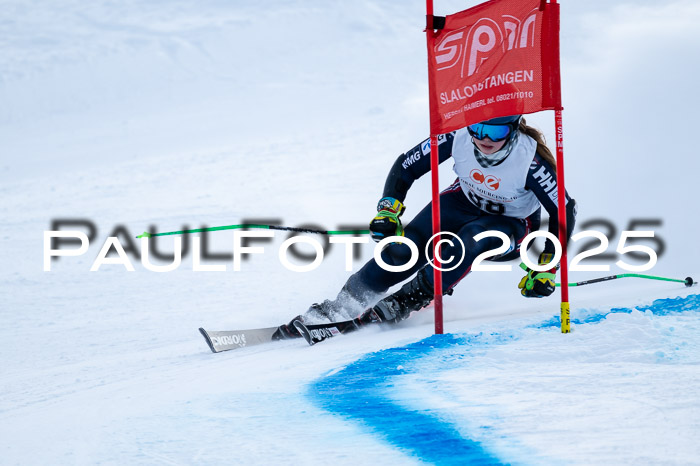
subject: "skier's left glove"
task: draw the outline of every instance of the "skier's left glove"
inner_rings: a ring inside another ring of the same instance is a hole
[[[378,242],[387,237],[394,236],[403,236],[404,232],[402,224],[399,218],[405,210],[403,203],[396,199],[389,197],[384,197],[378,202],[377,209],[378,212],[369,225],[370,234],[373,240]]]
[[[521,290],[521,294],[526,297],[534,297],[539,298],[549,296],[555,291],[555,281],[556,272],[559,267],[558,264],[546,271],[538,272],[532,270],[523,263],[519,266],[528,273],[522,278],[517,286]],[[553,258],[553,254],[545,253],[541,253],[537,265],[542,265],[549,264]]]

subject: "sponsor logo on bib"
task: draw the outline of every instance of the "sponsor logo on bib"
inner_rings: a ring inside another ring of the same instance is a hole
[[[493,191],[498,190],[500,183],[500,179],[492,175],[484,175],[479,169],[475,169],[471,171],[470,176],[471,180],[478,184],[483,184],[489,189]]]

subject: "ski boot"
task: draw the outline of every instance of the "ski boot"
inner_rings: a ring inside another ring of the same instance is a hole
[[[420,270],[416,276],[409,282],[405,284],[396,292],[378,302],[373,309],[383,322],[396,323],[407,318],[411,312],[419,310],[429,305],[432,301],[434,297],[433,285],[426,279],[427,269],[425,268]],[[451,289],[443,294],[453,294]]]

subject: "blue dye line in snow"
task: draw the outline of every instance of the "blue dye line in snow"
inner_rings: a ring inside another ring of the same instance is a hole
[[[392,378],[408,372],[412,363],[437,351],[459,346],[461,358],[471,350],[495,344],[505,344],[517,339],[515,335],[481,334],[456,334],[435,335],[412,344],[368,354],[339,371],[316,381],[308,387],[308,396],[327,411],[359,421],[388,442],[408,454],[426,462],[442,465],[499,465],[503,463],[478,442],[464,437],[456,428],[436,414],[408,409],[397,404],[390,397],[388,391],[394,385]],[[700,295],[690,295],[686,297],[656,300],[650,305],[633,308],[616,308],[603,312],[596,312],[582,319],[575,319],[571,322],[579,325],[600,323],[608,314],[650,311],[659,316],[700,310]],[[556,317],[529,328],[559,327],[561,321]],[[434,369],[440,370],[439,363]]]
[[[436,349],[477,343],[477,336],[467,337],[457,337],[449,334],[433,336],[407,346],[385,350],[367,355],[336,373],[318,380],[309,387],[309,395],[326,410],[361,421],[375,433],[403,451],[431,463],[446,465],[480,464],[487,465],[503,464],[492,456],[477,442],[466,438],[455,428],[434,415],[410,410],[398,405],[386,395],[386,389],[392,386],[391,378],[405,373],[400,367],[428,354]]]
[[[655,315],[661,316],[679,313],[687,311],[697,311],[700,307],[700,295],[696,294],[682,297],[655,300],[651,305],[645,306],[638,306],[634,308],[613,308],[607,312],[592,311],[593,313],[586,317],[575,319],[571,319],[571,323],[577,325],[598,323],[605,319],[609,314],[624,313],[630,314],[634,311],[644,312],[649,311]],[[560,316],[556,316],[551,319],[529,328],[533,328],[560,327]],[[585,309],[581,311],[585,313]]]

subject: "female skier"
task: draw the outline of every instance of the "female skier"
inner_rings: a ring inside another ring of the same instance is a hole
[[[507,261],[518,256],[520,244],[527,235],[540,227],[541,205],[549,212],[549,231],[558,238],[558,218],[555,161],[540,132],[526,123],[521,114],[484,121],[440,137],[438,147],[440,164],[452,156],[458,180],[440,194],[441,231],[457,234],[465,244],[464,260],[456,269],[443,272],[443,294],[451,294],[454,287],[469,273],[473,261],[479,254],[499,247],[502,241],[494,236],[476,242],[473,236],[491,229],[505,233],[511,240],[510,251],[491,260]],[[377,302],[373,309],[383,322],[397,322],[406,318],[411,312],[427,306],[434,297],[433,269],[423,256],[412,268],[404,272],[390,272],[381,268],[373,258],[348,280],[335,300],[329,300],[313,305],[302,317],[304,323],[312,324],[354,318],[364,311],[391,287],[415,275],[412,279],[396,292]],[[404,229],[400,219],[405,209],[403,202],[412,183],[430,170],[429,145],[428,139],[397,158],[387,178],[382,196],[377,207],[378,212],[370,224],[371,237],[377,242],[388,236],[404,236],[412,240],[421,252],[432,235],[431,204],[427,205]],[[528,269],[518,285],[524,297],[546,297],[555,291],[555,275],[558,265],[541,273]],[[392,243],[381,252],[384,262],[390,265],[403,265],[409,261],[412,252],[405,243]],[[574,227],[576,202],[566,194],[567,240]],[[548,264],[554,255],[554,245],[548,239],[538,261],[539,265]],[[442,247],[442,257],[462,257],[461,245]]]

